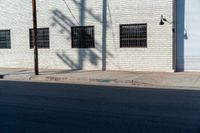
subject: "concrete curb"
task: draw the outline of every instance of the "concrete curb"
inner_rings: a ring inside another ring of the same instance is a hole
[[[159,81],[158,77],[157,77],[154,75],[147,76],[145,75],[141,77],[142,76],[139,76],[135,78],[133,78],[134,76],[130,78],[117,78],[110,76],[109,78],[105,78],[108,76],[97,77],[99,76],[92,76],[94,77],[86,76],[82,77],[78,75],[74,76],[68,75],[42,75],[36,76],[30,73],[25,73],[27,74],[0,74],[0,79],[7,80],[27,81],[40,82],[45,82],[64,83],[82,84],[93,85],[103,85],[120,86],[139,87],[145,87],[168,88],[200,88],[198,85],[194,84],[185,84],[175,83],[170,80],[172,79],[168,80],[171,82],[160,82]],[[167,78],[163,78],[164,80],[165,81],[167,80],[168,81]],[[200,77],[199,79],[196,81],[200,81]]]
[[[195,86],[181,86],[167,85],[163,85],[153,84],[142,82],[131,80],[125,80],[107,79],[87,79],[77,78],[55,77],[36,77],[32,76],[34,77],[30,78],[30,81],[40,81],[58,83],[66,83],[79,84],[96,85],[100,85],[117,86],[135,87],[158,88],[162,88],[173,89],[181,89],[188,90],[188,88],[191,88],[195,90],[200,90],[200,88]]]
[[[67,83],[76,83],[93,84],[99,84],[114,85],[137,86],[137,87],[140,86],[144,87],[145,86],[155,86],[152,84],[147,83],[143,82],[140,82],[132,80],[125,80],[109,79],[103,78],[105,79],[99,78],[71,78],[65,77],[47,76],[43,76],[25,75],[0,75],[1,78],[0,79],[9,80],[27,81],[39,81],[37,82],[43,81],[50,82]]]
[[[30,79],[34,76],[26,75],[19,75],[21,76],[15,75],[1,75],[1,77],[0,75],[1,79],[14,80],[32,80]]]

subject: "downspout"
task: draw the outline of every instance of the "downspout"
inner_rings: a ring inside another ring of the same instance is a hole
[[[108,26],[107,21],[107,3],[108,5],[107,1],[108,2],[107,0],[103,0],[102,15],[102,71],[106,71],[107,69],[107,24]]]

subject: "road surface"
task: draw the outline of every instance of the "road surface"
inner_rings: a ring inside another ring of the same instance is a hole
[[[79,85],[43,83],[0,81],[0,133],[200,133],[200,91],[190,90],[175,90],[161,89],[114,87],[99,86]]]

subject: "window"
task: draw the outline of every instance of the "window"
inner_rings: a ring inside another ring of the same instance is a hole
[[[0,48],[4,48],[7,49],[11,48],[10,34],[10,30],[0,30]]]
[[[94,26],[80,26],[78,27],[73,27],[71,28],[72,44],[72,48],[94,48],[95,46],[94,41],[95,43],[94,38]]]
[[[121,48],[136,47],[147,47],[147,24],[128,24],[126,25],[120,25],[120,46]]]
[[[38,48],[49,48],[49,28],[40,28],[38,29],[37,30],[37,34],[38,38],[37,36],[38,41],[37,39],[38,44]],[[33,33],[34,35],[33,29],[30,29],[29,33],[30,31],[30,48],[33,48]]]

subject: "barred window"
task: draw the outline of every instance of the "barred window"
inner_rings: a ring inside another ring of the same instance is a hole
[[[11,44],[10,35],[10,30],[0,30],[0,48],[4,49],[8,49],[11,48]]]
[[[94,32],[94,26],[81,26],[77,27],[71,27],[72,44],[72,48],[93,48],[95,47]]]
[[[138,47],[147,47],[147,24],[127,24],[125,25],[120,25],[120,46],[121,48]]]
[[[49,28],[38,28],[37,31],[37,40],[38,48],[49,48]],[[29,33],[30,31],[30,48],[31,48],[35,47],[33,45],[33,40],[34,42],[33,38],[34,34],[33,29],[30,29]]]

